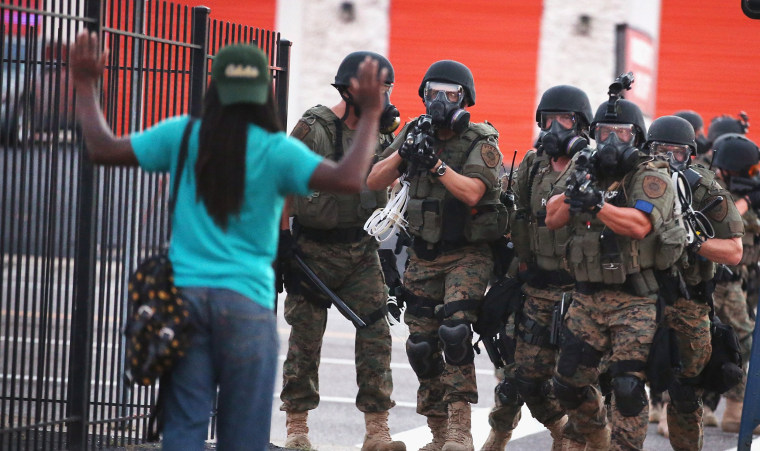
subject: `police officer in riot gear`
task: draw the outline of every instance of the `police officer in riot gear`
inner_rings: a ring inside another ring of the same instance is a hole
[[[419,380],[417,412],[426,416],[434,439],[423,450],[473,450],[470,428],[470,404],[477,402],[477,389],[474,371],[471,324],[475,322],[479,305],[487,286],[494,260],[488,243],[504,236],[508,220],[506,209],[499,201],[501,156],[498,146],[498,131],[488,123],[471,123],[466,108],[475,105],[475,88],[472,74],[466,66],[456,61],[444,60],[431,64],[418,88],[428,113],[415,119],[404,127],[381,161],[374,166],[366,182],[371,189],[385,188],[398,178],[409,184],[409,197],[406,218],[408,222],[407,232],[413,236],[409,260],[404,276],[404,287],[399,297],[407,306],[404,319],[411,331],[406,347],[410,363]]]
[[[757,296],[756,286],[758,275],[757,264],[760,259],[760,185],[756,177],[760,151],[755,143],[739,133],[728,133],[720,136],[713,144],[713,168],[721,182],[731,193],[743,222],[744,234],[741,240],[743,250],[739,265],[729,266],[729,271],[719,271],[716,275],[716,284],[714,300],[716,314],[722,322],[731,326],[737,334],[743,362],[747,362],[751,350],[754,321],[748,314],[747,303]],[[740,383],[723,394],[726,400],[726,408],[721,421],[721,428],[726,432],[738,432],[742,411],[746,381],[746,374]]]
[[[662,116],[652,123],[647,134],[646,151],[651,155],[667,159],[672,169],[683,176],[677,179],[682,223],[689,228],[691,242],[683,256],[677,263],[678,272],[685,283],[685,289],[661,290],[662,293],[681,293],[666,299],[665,322],[677,334],[681,361],[681,371],[668,388],[670,400],[666,410],[669,438],[674,450],[688,450],[701,449],[703,437],[702,420],[702,388],[699,377],[710,357],[711,341],[709,316],[714,284],[715,263],[735,265],[739,262],[742,252],[741,237],[743,233],[741,218],[728,192],[717,181],[713,172],[698,164],[692,165],[690,157],[698,151],[694,129],[688,121],[676,116]]]
[[[557,346],[550,339],[550,330],[555,307],[562,299],[565,292],[571,292],[574,284],[573,278],[565,269],[564,244],[568,236],[567,226],[550,232],[545,225],[546,204],[555,183],[576,152],[587,147],[589,143],[588,136],[592,115],[589,99],[583,91],[573,86],[559,85],[548,89],[543,93],[536,111],[536,120],[543,133],[539,150],[528,152],[519,166],[514,190],[517,209],[511,222],[511,234],[522,269],[520,276],[524,282],[522,288],[525,299],[517,330],[515,357],[516,367],[514,378],[508,378],[499,384],[511,384],[519,394],[519,399],[512,398],[512,405],[497,406],[488,418],[493,430],[482,450],[503,450],[509,437],[521,402],[526,402],[533,416],[548,428],[554,441],[554,449],[561,449],[563,429],[567,419],[564,409],[551,394],[551,379],[556,362]],[[582,442],[584,437],[575,435],[575,441]],[[501,412],[512,412],[511,417]]]
[[[590,149],[579,153],[557,185],[556,193],[547,204],[546,226],[553,231],[569,224],[570,231],[566,249],[569,269],[577,282],[572,303],[565,318],[559,356],[552,387],[560,404],[567,409],[570,424],[585,437],[585,450],[618,449],[642,449],[647,427],[647,397],[644,386],[646,363],[656,327],[656,301],[658,288],[653,271],[664,265],[669,268],[682,253],[686,233],[674,232],[673,209],[675,198],[667,163],[644,156],[638,149],[644,142],[646,128],[641,111],[631,102],[620,98],[612,84],[610,88],[610,99],[599,107],[590,130],[599,148],[595,152]],[[609,426],[602,394],[597,387],[601,358],[608,354],[614,408]],[[583,443],[567,443],[563,449],[584,449]]]
[[[384,308],[387,297],[375,240],[364,232],[362,226],[375,209],[387,204],[386,189],[371,191],[366,188],[358,194],[335,194],[316,192],[309,196],[292,199],[293,237],[298,253],[328,288],[334,291],[368,326],[356,330],[356,367],[359,390],[356,399],[357,408],[364,413],[366,429],[363,450],[403,451],[404,443],[391,440],[388,425],[388,410],[395,405],[390,396],[393,389],[390,364],[392,342]],[[286,411],[287,448],[311,449],[307,423],[308,411],[317,407],[319,400],[318,370],[322,343],[330,304],[297,268],[295,262],[289,262],[291,267],[286,278],[287,295],[284,305],[285,318],[291,328],[286,359],[283,366],[282,410]],[[354,126],[362,112],[353,101],[349,80],[356,74],[359,65],[367,55],[377,60],[380,67],[388,69],[384,90],[386,101],[375,151],[378,156],[393,139],[391,132],[398,124],[398,110],[389,102],[394,80],[393,68],[387,58],[373,52],[359,51],[346,56],[338,69],[333,86],[339,91],[342,101],[331,108],[319,105],[307,110],[294,128],[292,135],[301,140],[317,153],[333,160],[339,160],[355,134]],[[288,240],[289,230],[281,232],[281,243]]]
[[[708,152],[711,144],[705,134],[704,122],[701,116],[696,112],[692,110],[682,110],[674,113],[673,115],[686,120],[692,125],[695,134],[696,152],[696,156],[702,155]]]
[[[698,162],[709,168],[714,154],[712,146],[720,136],[730,133],[736,133],[744,135],[747,133],[749,126],[749,117],[742,111],[737,118],[727,115],[716,116],[712,119],[708,128],[706,143],[708,147],[708,151],[700,154],[697,158]]]

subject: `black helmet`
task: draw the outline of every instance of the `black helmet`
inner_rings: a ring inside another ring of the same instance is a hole
[[[692,154],[696,154],[696,145],[694,127],[685,119],[674,115],[672,116],[663,116],[652,122],[647,133],[647,145],[651,142],[655,141],[673,144],[688,145],[692,150]]]
[[[395,81],[394,69],[389,60],[385,57],[377,53],[369,51],[357,51],[351,53],[344,58],[338,69],[333,86],[337,88],[342,87],[348,87],[350,84],[350,79],[356,75],[358,70],[359,64],[364,60],[367,55],[379,61],[378,69],[387,68],[388,72],[385,83],[392,85]]]
[[[726,115],[713,118],[711,121],[708,132],[708,139],[714,143],[718,138],[724,134],[730,133],[745,134],[747,133],[748,125],[746,115],[742,115],[742,120]]]
[[[629,124],[633,124],[637,131],[637,143],[641,144],[645,141],[646,133],[646,126],[643,115],[639,107],[634,103],[625,99],[619,99],[616,103],[616,112],[615,117],[607,116],[608,101],[603,102],[598,108],[591,124],[590,135],[594,139],[594,126],[599,122]]]
[[[462,86],[465,93],[467,106],[473,106],[475,103],[475,92],[473,75],[469,68],[463,64],[452,60],[443,60],[433,63],[427,70],[423,78],[418,91],[419,96],[424,99],[424,92],[425,86],[428,81],[433,81],[450,83],[454,83]]]
[[[718,168],[742,173],[746,173],[750,167],[757,164],[760,159],[760,150],[756,144],[741,134],[735,133],[729,133],[721,136],[714,142],[713,146],[714,156],[712,162],[713,166]]]
[[[688,121],[692,126],[695,132],[703,127],[704,123],[702,118],[699,114],[692,110],[682,110],[674,113],[673,115],[684,119]]]
[[[566,85],[559,85],[547,89],[543,94],[536,110],[536,121],[541,122],[540,112],[573,112],[579,115],[585,122],[585,127],[590,126],[592,119],[592,112],[590,102],[586,93],[577,87]]]

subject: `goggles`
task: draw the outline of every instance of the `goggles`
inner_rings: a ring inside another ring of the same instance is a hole
[[[611,134],[615,134],[620,141],[626,143],[632,143],[636,135],[636,131],[634,125],[630,124],[606,123],[597,123],[594,129],[595,133],[594,137],[597,142],[602,142],[607,140]]]
[[[691,155],[691,148],[687,145],[667,143],[654,141],[650,143],[650,150],[653,155],[659,155],[663,156],[666,155],[674,161],[680,163],[685,163]]]
[[[561,126],[565,130],[573,129],[577,121],[575,113],[571,112],[541,112],[540,120],[541,118],[540,126],[542,130],[549,130],[555,122]]]
[[[443,92],[447,100],[452,103],[460,103],[465,95],[462,86],[457,84],[436,82],[429,82],[426,83],[424,94],[425,101],[434,101],[438,96],[439,92]]]

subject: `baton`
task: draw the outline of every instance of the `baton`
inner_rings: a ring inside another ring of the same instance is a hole
[[[333,291],[328,288],[307,264],[298,254],[294,254],[294,259],[301,269],[311,282],[313,282],[321,292],[329,298],[332,303],[342,315],[352,322],[357,329],[363,328],[368,325],[342,301]]]

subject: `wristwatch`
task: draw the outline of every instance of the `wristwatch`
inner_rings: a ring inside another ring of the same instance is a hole
[[[445,174],[448,167],[445,162],[442,161],[438,168],[437,168],[433,174],[438,177],[439,177]]]

